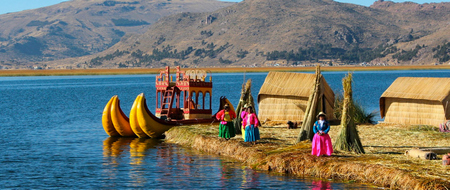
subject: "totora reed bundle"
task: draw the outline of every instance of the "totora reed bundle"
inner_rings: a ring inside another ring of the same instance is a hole
[[[341,129],[337,138],[334,144],[334,149],[339,150],[347,151],[351,151],[360,154],[365,153],[359,137],[358,133],[354,119],[355,116],[353,107],[352,92],[352,74],[350,73],[344,78],[343,78],[344,100],[342,111],[341,122]]]
[[[244,107],[244,105],[251,106],[253,107],[253,110],[256,114],[255,109],[255,105],[253,97],[251,93],[251,79],[247,80],[246,84],[242,86],[241,96],[238,104],[235,109],[237,109],[235,111],[237,116],[236,119],[233,120],[233,123],[235,128],[236,134],[241,134],[242,120],[241,116],[242,110]]]
[[[307,107],[305,111],[305,113],[302,125],[299,135],[297,139],[297,143],[302,142],[300,141],[308,140],[312,141],[314,134],[313,129],[314,123],[316,119],[316,115],[320,111],[321,105],[321,100],[323,96],[323,91],[321,83],[322,77],[319,64],[316,68],[316,73],[314,89],[311,94],[308,100]]]

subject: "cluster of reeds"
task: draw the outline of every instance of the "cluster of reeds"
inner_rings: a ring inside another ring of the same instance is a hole
[[[241,128],[242,118],[240,117],[242,112],[245,105],[249,106],[253,106],[252,107],[255,114],[255,106],[254,99],[251,93],[251,79],[250,79],[245,82],[247,83],[242,85],[241,96],[238,104],[235,109],[237,109],[235,111],[237,115],[237,118],[233,120],[234,125],[236,134],[241,134]]]
[[[367,112],[365,108],[357,101],[353,100],[351,109],[353,109],[354,116],[354,120],[356,124],[375,124],[376,122],[374,119],[378,112],[374,111],[375,112]],[[343,94],[339,94],[335,96],[334,109],[334,113],[335,118],[341,118],[342,116],[342,110],[344,102],[344,99]]]
[[[302,142],[300,141],[308,140],[312,141],[314,135],[313,128],[314,124],[316,120],[316,115],[318,114],[321,102],[322,94],[323,92],[321,84],[322,76],[320,71],[320,67],[319,64],[316,68],[314,89],[309,97],[301,129],[298,137],[297,142]]]
[[[352,94],[352,74],[350,73],[343,79],[344,97],[342,109],[341,124],[341,128],[338,136],[334,144],[334,148],[338,150],[351,151],[357,153],[365,153],[362,145],[359,136],[357,129],[356,129],[354,108]]]

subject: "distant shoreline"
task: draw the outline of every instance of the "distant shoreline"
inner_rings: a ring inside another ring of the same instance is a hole
[[[157,74],[162,68],[124,68],[122,69],[63,69],[59,70],[55,69],[47,70],[0,70],[0,76],[4,77],[21,76],[60,76],[83,75],[128,75],[151,74]],[[450,69],[450,65],[442,65],[432,66],[428,65],[424,66],[420,65],[421,66],[352,66],[330,67],[326,66],[321,68],[322,71],[377,71],[400,70],[433,70]],[[201,69],[209,71],[213,73],[225,73],[248,72],[267,72],[272,71],[289,72],[287,71],[298,72],[302,71],[306,72],[315,70],[314,67],[243,67],[224,67],[220,68],[218,67],[210,68],[206,67],[204,68],[183,68],[183,70],[196,69]]]

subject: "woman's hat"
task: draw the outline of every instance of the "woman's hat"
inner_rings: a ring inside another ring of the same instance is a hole
[[[317,116],[318,119],[320,116],[324,116],[326,118],[327,117],[325,113],[324,112],[320,112]]]

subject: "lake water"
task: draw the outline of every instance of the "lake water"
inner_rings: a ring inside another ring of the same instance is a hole
[[[251,170],[223,158],[206,154],[156,140],[146,139],[108,138],[101,125],[101,117],[104,106],[113,95],[119,95],[124,112],[128,114],[134,100],[138,94],[144,92],[149,100],[149,107],[152,111],[156,108],[152,101],[155,97],[155,75],[128,75],[124,76],[65,76],[43,77],[0,77],[0,128],[0,150],[0,188],[21,189],[124,189],[147,188],[206,188],[210,189],[225,188],[283,188],[288,189],[297,188],[330,187],[335,189],[368,188],[364,185],[302,179],[286,176],[276,176]],[[450,77],[450,71],[445,70],[437,71],[404,71],[354,72],[354,95],[368,111],[378,110],[378,99],[385,89],[399,76],[434,77]],[[232,74],[213,74],[213,110],[219,109],[217,104],[219,96],[227,96],[232,103],[237,103],[244,78],[244,73],[234,73]],[[347,72],[324,72],[325,79],[337,94],[342,89],[341,80]],[[246,73],[245,78],[253,80],[252,96],[256,97],[267,73]]]

